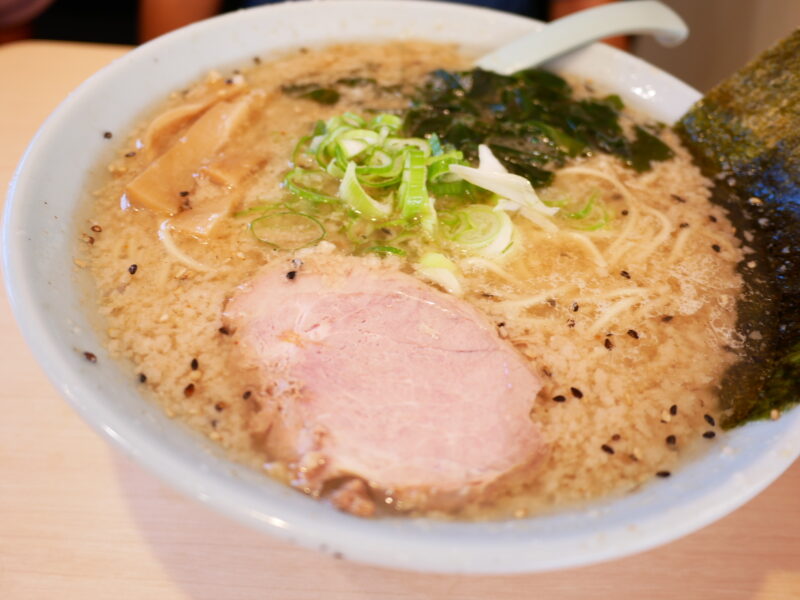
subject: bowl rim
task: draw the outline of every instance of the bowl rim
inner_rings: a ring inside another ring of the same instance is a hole
[[[255,12],[272,14],[276,11],[302,11],[334,5],[338,11],[361,10],[376,0],[341,0],[335,3],[305,2],[265,6],[223,15],[172,32],[137,48],[97,72],[71,93],[45,121],[27,148],[10,182],[5,208],[2,238],[4,279],[12,311],[32,352],[52,383],[90,425],[137,462],[186,495],[208,505],[242,523],[305,546],[339,553],[362,563],[420,571],[483,574],[536,572],[586,565],[641,552],[692,532],[726,515],[752,498],[783,473],[800,453],[800,409],[788,415],[791,428],[782,440],[788,450],[779,456],[767,453],[752,461],[747,486],[734,481],[714,492],[712,500],[693,501],[684,508],[684,519],[676,521],[676,513],[667,512],[648,521],[646,536],[622,536],[611,546],[601,538],[610,538],[615,532],[605,532],[591,543],[576,535],[546,547],[537,540],[521,540],[472,538],[464,527],[441,528],[436,525],[407,526],[388,523],[393,536],[390,545],[375,539],[388,531],[343,514],[324,515],[299,496],[266,509],[246,486],[236,486],[219,474],[202,470],[188,457],[173,453],[165,446],[152,446],[153,438],[137,424],[126,423],[110,403],[92,393],[66,353],[54,353],[56,333],[50,330],[35,302],[36,295],[18,232],[24,230],[24,197],[36,183],[30,180],[30,169],[41,150],[53,138],[74,107],[103,85],[113,72],[135,62],[148,60],[184,40],[251,18]],[[417,3],[410,0],[381,0],[382,7],[406,7],[413,5],[416,11],[437,10],[456,13],[497,14],[494,10],[443,2]],[[627,64],[644,62],[607,46],[594,45],[591,51]],[[504,13],[501,21],[525,21],[531,29],[538,23]],[[687,85],[649,65],[654,71],[691,91]],[[795,440],[786,437],[794,431]]]

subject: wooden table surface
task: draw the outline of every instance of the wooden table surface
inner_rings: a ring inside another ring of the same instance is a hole
[[[290,545],[247,529],[178,494],[100,439],[55,392],[30,354],[11,315],[5,295],[0,295],[0,404],[0,600],[70,599],[161,599],[224,600],[263,598],[279,600],[504,599],[593,600],[721,599],[800,600],[800,463],[796,463],[771,487],[736,513],[686,538],[638,556],[589,567],[538,575],[491,577],[416,575],[354,564]],[[3,189],[34,130],[65,95],[90,74],[127,50],[120,47],[44,42],[25,42],[0,47],[0,183]]]

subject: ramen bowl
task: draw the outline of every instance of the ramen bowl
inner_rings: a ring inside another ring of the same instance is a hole
[[[6,280],[13,311],[34,354],[57,389],[91,426],[131,457],[183,493],[247,525],[280,538],[365,563],[409,570],[458,573],[506,573],[535,572],[590,564],[646,550],[697,530],[742,505],[780,475],[800,453],[800,411],[791,411],[775,422],[754,422],[730,432],[667,479],[657,480],[630,494],[527,518],[485,522],[453,522],[403,516],[362,519],[343,513],[230,460],[210,441],[169,418],[140,392],[128,369],[104,352],[85,281],[73,266],[79,220],[91,185],[113,156],[113,147],[102,133],[128,131],[149,108],[214,68],[230,67],[286,50],[346,41],[373,41],[422,38],[457,44],[476,56],[539,27],[538,22],[494,11],[447,3],[345,0],[338,2],[296,2],[237,12],[186,27],[137,48],[88,79],[57,108],[33,139],[14,176],[6,206],[3,241]],[[675,122],[700,94],[673,77],[633,57],[603,45],[595,45],[552,63],[548,67],[591,79],[620,95],[628,105],[666,123]],[[86,361],[86,351],[92,351],[97,360]]]

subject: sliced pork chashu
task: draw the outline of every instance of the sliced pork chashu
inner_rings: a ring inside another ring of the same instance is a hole
[[[333,500],[339,507],[364,516],[374,511],[373,501],[389,502],[406,509],[457,509],[469,502],[490,500],[513,486],[533,479],[545,448],[541,432],[530,416],[540,384],[524,359],[507,342],[499,338],[493,325],[470,304],[436,290],[405,273],[385,269],[365,259],[311,254],[299,268],[289,260],[266,268],[239,290],[226,306],[226,324],[235,335],[238,364],[256,374],[262,410],[255,422],[270,455],[290,467],[296,486],[315,494],[334,484]]]

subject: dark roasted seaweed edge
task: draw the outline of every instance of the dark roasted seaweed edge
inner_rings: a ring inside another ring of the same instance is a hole
[[[788,150],[779,144],[771,147],[760,142],[757,135],[743,127],[736,116],[707,96],[695,105],[675,126],[676,131],[705,176],[715,181],[711,200],[726,209],[742,245],[753,249],[736,268],[745,283],[745,291],[737,302],[737,330],[745,340],[740,359],[725,371],[718,390],[723,413],[721,427],[730,429],[754,420],[770,418],[774,410],[783,411],[800,402],[800,162],[787,158]],[[753,269],[747,265],[753,261],[757,264]]]

